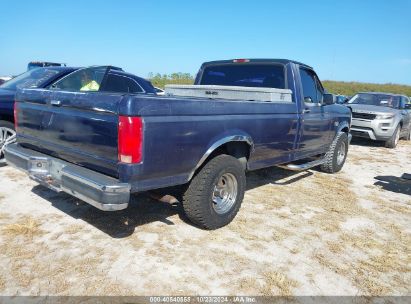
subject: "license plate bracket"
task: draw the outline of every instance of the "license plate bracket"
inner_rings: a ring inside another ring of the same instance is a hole
[[[44,158],[38,158],[34,159],[30,159],[29,162],[29,167],[28,169],[31,174],[42,175],[49,175],[50,171],[50,163],[48,159]]]

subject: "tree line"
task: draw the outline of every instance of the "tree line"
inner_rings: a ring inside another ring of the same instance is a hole
[[[364,83],[358,82],[352,82],[332,81],[328,80],[322,82],[324,86],[330,93],[350,96],[354,95],[359,92],[382,92],[399,94],[403,94],[407,96],[411,96],[411,86],[406,85],[394,84],[390,83],[384,84]]]
[[[411,97],[411,86],[407,85],[394,84],[390,83],[384,84],[367,83],[357,82],[348,82],[327,80],[322,82],[324,86],[330,93],[351,96],[359,92],[383,92],[399,94],[403,94]],[[168,84],[193,84],[194,80],[194,76],[189,73],[183,73],[179,72],[177,73],[165,74],[155,73],[157,74],[151,73],[147,76],[154,86],[162,88]]]
[[[156,87],[162,88],[163,89],[165,85],[170,84],[193,84],[194,82],[194,77],[189,73],[183,73],[179,72],[177,73],[167,74],[153,73],[149,73],[148,77],[152,84]]]

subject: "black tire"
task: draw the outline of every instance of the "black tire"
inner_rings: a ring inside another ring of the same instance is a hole
[[[14,130],[14,124],[8,121],[0,120],[0,128],[7,128],[13,130]],[[2,150],[1,150],[3,147],[2,143],[0,141],[0,164],[3,164],[5,160],[4,161],[4,156]]]
[[[385,146],[386,148],[390,148],[392,149],[396,148],[397,144],[398,144],[401,131],[401,129],[400,125],[398,125],[392,136],[389,140],[385,142]]]
[[[409,141],[411,140],[411,124],[407,133],[404,138],[404,140]]]
[[[341,132],[337,134],[337,135],[325,156],[325,162],[321,166],[321,171],[328,173],[335,173],[340,171],[344,165],[347,156],[349,144],[348,137],[347,133]],[[339,151],[345,151],[343,158],[339,157]]]
[[[209,161],[193,178],[183,196],[183,209],[189,220],[198,226],[205,229],[216,229],[224,226],[230,223],[236,215],[241,205],[244,195],[246,187],[246,181],[245,172],[240,161],[231,156],[225,155],[219,155]],[[213,201],[213,197],[215,197],[215,188],[218,182],[225,178],[224,176],[234,177],[237,183],[236,191],[231,191],[236,194],[235,200],[231,200],[232,204],[226,212],[222,213],[215,210],[219,208]]]

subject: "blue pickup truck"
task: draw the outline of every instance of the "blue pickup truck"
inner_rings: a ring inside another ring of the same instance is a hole
[[[231,222],[239,210],[246,187],[246,171],[277,165],[293,170],[303,170],[319,165],[323,171],[331,173],[340,171],[346,159],[350,138],[351,111],[346,107],[335,104],[334,95],[324,93],[324,89],[312,67],[298,62],[280,59],[237,59],[203,63],[193,86],[167,87],[165,96],[150,96],[144,93],[82,92],[73,73],[49,89],[23,89],[17,92],[15,111],[18,143],[7,146],[5,153],[8,163],[28,173],[31,178],[51,189],[68,193],[102,210],[113,211],[127,208],[132,193],[181,185],[183,210],[193,223],[205,229],[216,229]],[[98,83],[107,76],[101,75],[92,80]]]

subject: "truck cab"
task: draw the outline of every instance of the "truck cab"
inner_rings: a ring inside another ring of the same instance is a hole
[[[296,130],[297,135],[293,149],[295,153],[294,158],[306,158],[319,151],[325,151],[335,134],[335,124],[340,125],[339,113],[347,112],[342,107],[335,104],[334,97],[326,93],[314,69],[310,66],[296,61],[284,59],[233,59],[235,60],[214,61],[203,63],[195,79],[195,84],[202,85],[210,85],[221,84],[225,86],[266,87],[292,90],[292,104],[287,105],[287,112],[292,113],[295,109],[299,113],[296,124],[302,129]],[[283,153],[288,154],[289,150],[285,149]],[[325,95],[332,100],[324,99]]]

